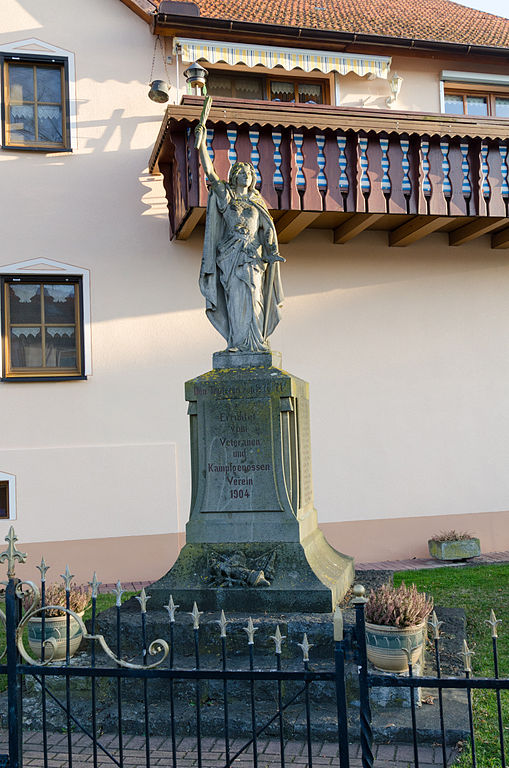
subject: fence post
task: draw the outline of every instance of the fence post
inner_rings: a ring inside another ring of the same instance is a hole
[[[17,670],[18,656],[16,644],[16,628],[20,618],[19,601],[16,595],[16,587],[18,580],[11,577],[6,588],[6,633],[7,655],[8,703],[9,762],[9,768],[22,768],[23,761],[22,756],[22,696],[21,681],[18,676]]]
[[[353,602],[356,612],[356,635],[359,659],[358,672],[360,695],[360,736],[363,768],[373,768],[374,762],[372,750],[372,728],[368,678],[364,607],[367,600],[365,596],[364,586],[356,584],[353,588],[354,597]]]
[[[334,631],[334,652],[335,666],[338,725],[339,763],[340,768],[349,768],[349,753],[348,734],[347,709],[345,679],[345,657],[343,623],[343,618],[341,609],[337,607],[334,613],[333,621]]]

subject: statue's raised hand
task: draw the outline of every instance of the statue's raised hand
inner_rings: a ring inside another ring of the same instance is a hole
[[[195,136],[195,148],[200,150],[206,131],[206,127],[200,121],[196,126],[194,130]]]

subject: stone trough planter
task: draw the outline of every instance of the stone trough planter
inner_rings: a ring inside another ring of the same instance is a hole
[[[434,558],[443,561],[451,561],[468,559],[480,556],[481,552],[479,538],[471,538],[443,541],[429,540],[428,545],[429,553]]]

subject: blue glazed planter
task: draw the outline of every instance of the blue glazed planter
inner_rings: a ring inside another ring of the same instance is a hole
[[[408,657],[405,649],[410,651],[412,666],[421,660],[426,633],[427,622],[425,621],[413,627],[403,628],[372,624],[366,621],[366,639],[368,660],[378,669],[389,672],[404,672],[408,670]]]
[[[66,658],[66,616],[53,616],[45,618],[45,639],[53,638],[56,643],[56,650],[51,660],[61,660]],[[39,660],[41,657],[42,625],[42,620],[39,616],[29,619],[28,626],[28,638],[30,649]],[[75,618],[70,616],[70,656],[74,656],[80,645],[82,637],[82,631],[78,623]],[[51,648],[46,645],[45,654],[46,661],[51,657]],[[83,616],[83,613],[77,615]]]

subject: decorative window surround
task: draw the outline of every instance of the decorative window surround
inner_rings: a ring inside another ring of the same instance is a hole
[[[0,520],[16,520],[16,480],[15,475],[0,471],[0,482],[7,483],[8,485],[8,509],[9,513],[8,517],[0,518]]]
[[[82,283],[83,305],[82,309],[83,317],[83,340],[84,358],[83,375],[88,376],[92,374],[91,355],[91,331],[90,308],[90,275],[89,270],[45,258],[38,258],[0,266],[0,275],[15,275],[30,276],[31,274],[39,276],[50,275],[55,277],[59,275],[68,275],[76,277],[81,277]],[[4,377],[3,363],[0,359],[0,376]]]
[[[75,57],[73,52],[59,48],[36,38],[30,38],[16,42],[0,44],[0,54],[7,54],[10,56],[37,56],[41,61],[47,58],[50,61],[52,57],[67,58],[68,76],[69,120],[69,143],[71,151],[77,149],[77,123]],[[0,93],[0,110],[2,106]]]

